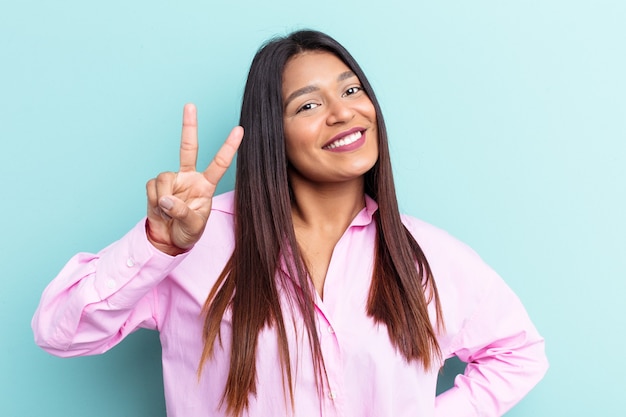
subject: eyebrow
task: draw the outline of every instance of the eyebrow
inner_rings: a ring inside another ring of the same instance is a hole
[[[284,106],[285,108],[292,101],[296,98],[303,95],[319,90],[319,87],[315,85],[309,85],[296,90],[289,95],[285,101]],[[356,77],[356,75],[353,71],[349,70],[340,74],[337,78],[337,83],[353,77]]]

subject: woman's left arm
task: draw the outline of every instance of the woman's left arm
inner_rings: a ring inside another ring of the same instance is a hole
[[[456,377],[454,387],[438,396],[436,400],[436,417],[491,417],[502,416],[527,394],[539,381],[547,371],[548,365],[544,349],[544,340],[534,326],[520,300],[500,278],[489,279],[490,285],[484,289],[472,314],[464,319],[462,327],[452,340],[446,353],[454,355],[468,364],[464,373]]]

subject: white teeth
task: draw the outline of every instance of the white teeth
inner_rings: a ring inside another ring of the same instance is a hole
[[[339,147],[348,145],[355,142],[356,141],[361,138],[362,134],[362,132],[361,131],[357,131],[338,140],[324,147],[327,149],[333,149]]]

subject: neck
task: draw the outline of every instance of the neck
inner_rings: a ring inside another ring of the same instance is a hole
[[[345,182],[336,183],[314,184],[304,180],[293,174],[290,178],[293,193],[292,212],[294,227],[299,228],[325,230],[333,229],[343,231],[347,228],[354,218],[365,206],[364,191],[364,183],[362,177]]]

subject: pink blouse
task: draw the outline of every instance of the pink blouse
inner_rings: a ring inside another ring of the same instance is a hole
[[[475,252],[446,233],[417,219],[406,216],[402,219],[426,254],[439,290],[446,328],[438,338],[445,359],[455,355],[468,364],[464,375],[458,375],[453,388],[435,398],[438,369],[426,371],[418,364],[406,362],[391,344],[385,326],[375,324],[365,310],[373,267],[376,228],[372,218],[378,205],[366,196],[366,206],[355,218],[334,249],[324,286],[324,299],[316,299],[317,322],[322,352],[327,369],[329,385],[321,397],[316,387],[311,356],[299,313],[284,309],[288,332],[295,389],[295,411],[285,399],[274,329],[265,329],[259,336],[257,359],[257,395],[252,397],[246,416],[439,417],[501,416],[524,396],[543,376],[547,368],[544,343],[517,297],[497,274],[484,263]],[[108,351],[130,333],[140,327],[159,330],[162,347],[163,374],[168,417],[226,416],[225,409],[219,406],[229,368],[231,322],[227,312],[221,323],[222,346],[216,348],[214,358],[206,364],[200,381],[196,376],[202,347],[200,311],[209,292],[233,250],[233,192],[216,197],[204,235],[191,251],[173,258],[155,249],[146,239],[144,219],[123,238],[96,254],[80,253],[73,257],[46,289],[32,321],[36,342],[51,354],[64,357],[97,354]]]

